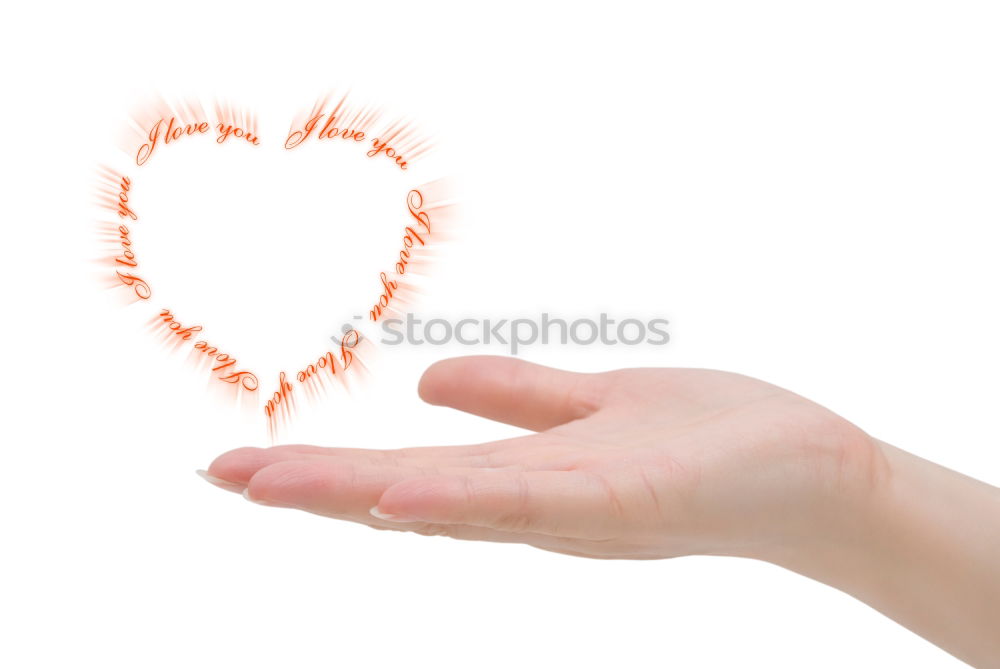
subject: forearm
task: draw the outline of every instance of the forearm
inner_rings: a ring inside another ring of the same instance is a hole
[[[808,547],[778,556],[774,562],[851,594],[935,644],[976,667],[1000,667],[1000,490],[885,444],[880,444],[889,464],[887,478],[876,493],[859,508],[851,509],[838,527],[818,528],[823,535]]]

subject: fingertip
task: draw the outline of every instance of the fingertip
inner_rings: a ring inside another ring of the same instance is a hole
[[[287,460],[303,460],[329,453],[332,449],[299,445],[284,445],[267,448],[251,447],[243,447],[231,450],[217,457],[207,469],[207,475],[229,482],[245,486],[250,479],[261,469],[275,463]]]
[[[415,520],[392,514],[387,513],[379,509],[377,505],[369,510],[370,515],[378,519],[386,521],[403,523],[412,522],[416,522]]]
[[[357,467],[348,463],[308,459],[290,459],[268,465],[255,473],[248,483],[247,496],[253,501],[267,505],[292,507],[324,515],[341,515],[364,516],[388,485],[387,479],[395,475],[390,471],[376,467]]]
[[[481,376],[488,375],[499,366],[507,364],[508,359],[501,356],[477,355],[450,358],[438,361],[430,365],[423,374],[418,384],[418,395],[423,401],[436,406],[452,406],[455,402],[456,391],[460,392],[471,384],[476,384]]]
[[[240,483],[226,480],[210,474],[205,470],[199,469],[194,471],[195,473],[210,484],[230,492],[238,493],[242,493],[246,486]]]
[[[244,486],[255,471],[265,464],[267,460],[267,451],[261,448],[251,447],[242,447],[225,452],[214,459],[205,472],[209,476],[233,484],[240,484]]]
[[[418,395],[424,402],[433,405],[440,405],[440,379],[442,378],[441,369],[448,361],[437,361],[428,367],[424,372],[419,380],[417,389]]]
[[[454,508],[456,498],[464,488],[459,478],[448,476],[436,476],[434,477],[412,478],[401,481],[390,486],[384,491],[372,513],[376,517],[393,520],[403,519],[430,522],[449,522],[449,509]]]
[[[305,500],[316,498],[316,489],[325,483],[313,462],[298,460],[284,460],[266,465],[255,472],[248,481],[244,495],[249,500],[259,503],[298,506]]]

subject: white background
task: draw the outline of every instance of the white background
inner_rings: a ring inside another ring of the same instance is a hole
[[[114,136],[136,103],[153,95],[224,97],[259,111],[265,144],[256,155],[231,147],[172,145],[135,176],[137,211],[149,217],[135,245],[161,305],[211,323],[226,347],[269,378],[322,352],[327,336],[376,296],[378,264],[391,260],[398,221],[379,223],[405,179],[336,147],[284,162],[278,147],[291,119],[327,89],[347,89],[420,122],[441,148],[426,169],[457,177],[464,208],[459,237],[443,254],[419,313],[504,318],[534,315],[668,317],[672,341],[665,347],[531,347],[523,358],[581,371],[643,365],[714,367],[759,376],[825,404],[886,441],[994,484],[1000,484],[996,229],[1000,170],[999,22],[994,2],[518,3],[84,3],[8,5],[0,22],[4,91],[2,118],[3,322],[2,632],[0,664],[10,667],[790,667],[947,667],[961,664],[850,597],[767,564],[699,557],[649,562],[588,561],[521,548],[388,533],[250,503],[204,484],[193,472],[230,447],[267,444],[261,414],[243,414],[208,391],[209,382],[146,333],[152,303],[126,307],[104,286],[91,196],[96,164],[129,165]],[[423,347],[388,349],[365,388],[305,410],[288,440],[368,447],[470,443],[513,434],[516,430],[420,403],[414,390],[422,368],[445,355],[504,350]],[[359,193],[371,193],[382,209],[366,210]]]

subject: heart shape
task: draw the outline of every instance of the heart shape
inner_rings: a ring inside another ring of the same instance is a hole
[[[350,390],[367,372],[375,345],[352,324],[331,347],[330,315],[310,309],[313,327],[296,327],[290,343],[297,351],[322,339],[324,348],[298,354],[295,368],[274,365],[275,392],[262,391],[262,378],[236,352],[238,336],[251,320],[267,341],[285,340],[287,332],[267,325],[298,323],[287,311],[269,319],[258,306],[262,297],[302,314],[301,300],[283,299],[311,284],[342,288],[361,279],[373,287],[364,305],[350,314],[371,324],[405,313],[418,294],[416,278],[427,273],[437,245],[449,238],[454,215],[448,182],[418,176],[417,164],[431,146],[408,122],[380,123],[382,115],[375,107],[350,105],[345,95],[333,105],[323,98],[307,113],[293,119],[288,133],[278,141],[259,132],[255,115],[228,105],[216,105],[212,117],[198,103],[169,104],[162,100],[136,113],[123,146],[131,160],[129,169],[99,169],[99,202],[106,214],[100,225],[106,246],[104,261],[115,269],[105,280],[133,302],[152,303],[167,298],[149,317],[153,330],[170,349],[188,347],[190,360],[243,403],[259,396],[272,438],[294,416],[296,394],[319,398],[335,385]],[[261,250],[292,258],[292,268],[262,261]],[[262,155],[274,169],[262,176],[254,159]],[[305,271],[317,267],[349,269],[340,275]],[[169,285],[163,277],[181,271],[188,280]],[[228,327],[215,316],[227,309],[237,327]],[[307,169],[294,172],[289,165],[304,156]],[[314,327],[322,320],[321,335],[297,335]],[[256,197],[267,192],[283,194],[275,200]],[[356,244],[365,232],[374,244]]]

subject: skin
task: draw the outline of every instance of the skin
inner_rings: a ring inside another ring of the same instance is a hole
[[[656,559],[696,554],[728,555],[769,561],[848,592],[976,667],[1000,667],[1000,490],[945,469],[879,441],[836,414],[798,395],[761,381],[732,373],[690,369],[631,369],[585,375],[547,368],[509,358],[479,356],[441,361],[427,370],[418,389],[423,400],[534,431],[529,436],[473,445],[376,450],[303,446],[239,449],[220,455],[202,475],[212,483],[265,505],[289,507],[373,527],[464,539],[522,543],[546,550],[592,558]]]

